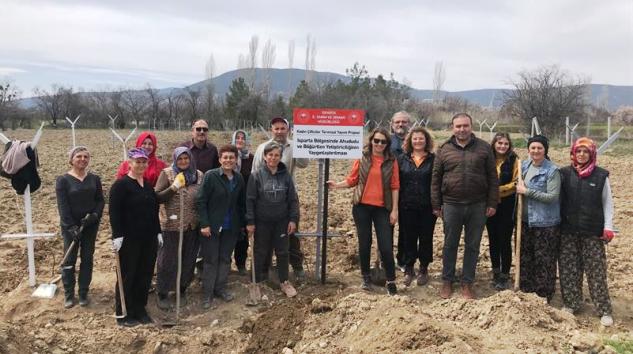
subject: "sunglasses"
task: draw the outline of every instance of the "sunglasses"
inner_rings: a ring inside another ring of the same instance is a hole
[[[194,129],[198,132],[208,132],[209,129],[205,127],[197,127]]]
[[[383,139],[381,139],[373,138],[372,141],[375,144],[385,145],[387,144],[387,140]]]

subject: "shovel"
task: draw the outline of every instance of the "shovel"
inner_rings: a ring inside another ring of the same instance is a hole
[[[33,297],[52,299],[55,296],[57,288],[57,283],[61,278],[61,274],[54,277],[50,282],[46,283],[40,284],[37,288],[32,294]],[[60,266],[63,270],[63,267],[75,246],[78,243],[77,240],[73,239],[65,254]],[[79,229],[77,238],[78,240],[84,229],[85,224],[82,222]]]
[[[115,251],[116,265],[117,281],[118,283],[119,291],[122,313],[120,316],[115,313],[114,317],[118,319],[127,317],[127,312],[125,300],[125,296],[123,283],[122,276],[120,268],[120,260],[118,251]]]
[[[374,264],[374,267],[370,269],[370,272],[372,283],[378,286],[385,286],[387,281],[385,269],[381,266],[381,260],[380,253],[377,249],[377,257]]]
[[[246,304],[248,306],[257,306],[262,297],[261,292],[259,286],[256,282],[255,273],[254,250],[254,242],[250,245],[249,249],[251,265],[251,273],[252,281],[249,285],[249,297]],[[249,233],[248,236],[250,241],[251,237],[254,237],[253,233]]]
[[[179,192],[180,205],[179,216],[179,238],[177,260],[177,266],[176,289],[176,317],[175,321],[166,321],[161,324],[164,327],[172,327],[178,324],[179,320],[180,304],[180,290],[181,282],[182,260],[182,250],[184,227],[184,220],[183,216],[184,210],[184,203],[183,196],[182,192]]]

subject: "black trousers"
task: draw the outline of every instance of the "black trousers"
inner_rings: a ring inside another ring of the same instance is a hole
[[[381,260],[385,268],[387,281],[391,281],[395,280],[395,268],[393,252],[393,227],[389,221],[389,211],[384,207],[380,207],[363,204],[353,205],[352,213],[356,226],[359,243],[359,256],[362,276],[366,276],[370,275],[370,266],[372,235],[372,223],[376,232],[376,237]]]
[[[240,231],[240,235],[238,237],[233,254],[235,263],[238,268],[245,267],[247,258],[249,244],[248,239],[244,233]]]
[[[95,243],[99,225],[95,224],[85,228],[80,236],[79,244],[74,245],[65,264],[62,265],[62,280],[66,295],[74,294],[76,281],[75,276],[75,267],[78,254],[80,255],[81,261],[79,268],[78,282],[80,295],[85,295],[88,293],[90,284],[92,279],[93,265],[93,257],[95,249]],[[64,244],[63,250],[65,255],[73,240],[67,229],[62,229],[62,233]]]
[[[219,234],[212,232],[211,237],[199,236],[203,259],[204,266],[202,275],[203,293],[205,297],[212,297],[214,294],[219,295],[226,290],[226,287],[231,264],[231,253],[234,248],[237,237],[237,233],[232,230],[223,230]]]
[[[121,248],[119,252],[120,264],[125,295],[125,302],[129,318],[139,318],[146,314],[145,306],[147,305],[148,293],[151,283],[157,252],[157,239],[155,235],[150,237],[125,237]],[[116,295],[116,314],[121,315],[121,307],[118,283],[117,281],[115,293]]]
[[[256,282],[260,282],[267,279],[268,275],[268,271],[272,262],[272,253],[274,249],[279,280],[281,283],[288,280],[289,258],[289,237],[287,234],[288,220],[274,221],[264,221],[256,220],[255,225],[256,227],[254,239],[254,255]]]
[[[489,248],[491,263],[493,269],[499,269],[501,273],[509,274],[512,262],[512,252],[511,241],[514,228],[514,218],[515,194],[501,199],[501,203],[498,204],[495,215],[487,219],[486,226],[489,238]]]
[[[403,255],[401,260],[406,267],[413,267],[417,259],[422,268],[426,268],[433,260],[433,235],[437,217],[432,212],[432,208],[429,206],[424,208],[419,208],[413,209],[400,207],[399,212],[399,240],[402,240],[403,247],[402,251]],[[398,250],[400,253],[400,245]]]

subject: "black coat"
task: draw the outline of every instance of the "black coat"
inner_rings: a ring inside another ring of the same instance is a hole
[[[427,156],[421,165],[418,168],[409,153],[405,153],[398,157],[398,162],[400,179],[399,208],[404,209],[417,209],[426,208],[431,206],[431,185],[433,164],[435,156],[432,152]]]

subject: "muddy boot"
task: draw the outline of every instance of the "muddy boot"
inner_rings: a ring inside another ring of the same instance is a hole
[[[407,288],[412,283],[414,278],[415,278],[415,273],[413,267],[414,266],[407,266],[405,270],[404,284]]]
[[[88,306],[90,301],[89,300],[87,292],[80,292],[79,295],[79,304],[81,307],[85,307]]]
[[[371,291],[372,289],[371,276],[369,275],[363,275],[363,281],[362,279],[361,289],[367,291]]]
[[[492,275],[491,286],[496,289],[499,283],[500,277],[501,272],[499,268],[492,268]]]
[[[472,284],[468,283],[463,283],[461,287],[462,294],[463,298],[467,299],[468,300],[474,300],[475,298],[475,294],[473,289],[472,288]]]
[[[169,310],[171,306],[168,299],[168,295],[166,294],[158,293],[158,302],[157,304],[158,308],[164,311],[165,311]]]
[[[509,274],[505,273],[500,273],[498,277],[498,280],[495,285],[495,289],[499,291],[501,291],[506,290],[510,288],[509,283]]]
[[[246,276],[248,274],[245,265],[239,265],[237,266],[238,270],[238,274],[241,276]]]
[[[428,266],[421,266],[416,281],[418,286],[423,286],[427,284],[428,282]]]
[[[75,304],[75,298],[73,293],[66,293],[65,295],[64,308],[68,309],[73,307]]]
[[[451,297],[452,293],[452,281],[443,281],[442,287],[440,290],[440,297],[444,299],[447,299]]]
[[[393,281],[388,281],[386,282],[386,286],[388,293],[389,296],[393,296],[397,294],[397,289],[396,285],[395,280]]]
[[[296,290],[289,281],[288,282],[287,280],[280,284],[281,291],[286,295],[286,296],[290,298],[295,296],[297,295],[297,291]]]
[[[206,310],[210,309],[214,304],[214,301],[213,296],[208,296],[204,295],[202,301],[202,308]]]

